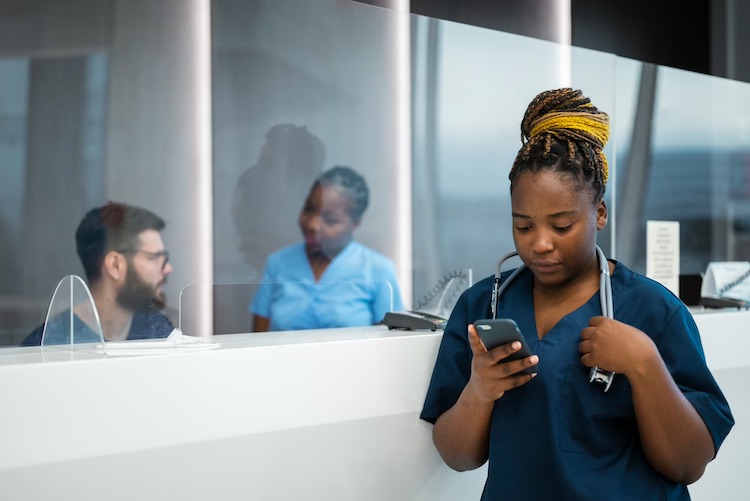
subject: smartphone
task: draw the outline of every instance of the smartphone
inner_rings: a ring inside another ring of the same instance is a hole
[[[522,333],[513,319],[505,318],[491,319],[475,320],[474,326],[480,338],[484,344],[488,351],[498,346],[516,341],[521,342],[521,349],[507,357],[508,361],[529,357],[533,354],[529,348]],[[536,373],[538,370],[538,365],[536,364],[521,371],[524,373]]]

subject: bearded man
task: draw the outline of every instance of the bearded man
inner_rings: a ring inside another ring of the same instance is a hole
[[[163,288],[173,269],[161,237],[161,232],[165,226],[163,219],[147,209],[110,202],[103,206],[92,209],[84,216],[76,231],[76,247],[98,315],[104,340],[109,341],[168,337],[174,325],[164,311],[166,300]],[[22,346],[70,343],[69,314],[63,314],[49,320],[46,330],[43,323],[24,339]],[[94,342],[100,340],[95,320],[84,308],[74,309],[74,342]]]

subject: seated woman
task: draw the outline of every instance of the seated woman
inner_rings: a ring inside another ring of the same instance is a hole
[[[363,177],[350,167],[338,166],[325,171],[313,184],[299,216],[299,224],[304,241],[273,253],[267,260],[261,285],[250,306],[255,331],[313,329],[373,325],[381,322],[387,311],[403,309],[393,263],[386,257],[353,240],[353,236],[369,203],[369,190]]]

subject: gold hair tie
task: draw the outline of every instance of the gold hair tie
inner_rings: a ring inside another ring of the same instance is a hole
[[[561,112],[556,112],[547,114],[534,121],[531,125],[530,138],[542,133],[548,132],[552,133],[564,130],[581,139],[591,142],[596,142],[601,149],[607,143],[609,136],[609,121],[607,116],[602,114]]]
[[[608,163],[606,157],[602,151],[608,140],[610,131],[609,124],[609,117],[605,114],[600,114],[581,112],[553,112],[540,117],[531,124],[529,139],[543,133],[548,133],[556,135],[564,134],[585,142],[592,143],[602,162],[602,172],[603,182],[605,186],[608,178]]]

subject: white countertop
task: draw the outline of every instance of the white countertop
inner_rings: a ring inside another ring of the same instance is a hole
[[[60,492],[78,500],[183,499],[312,499],[373,501],[387,499],[426,501],[479,499],[486,469],[457,474],[444,465],[431,442],[431,426],[418,418],[443,332],[388,330],[384,325],[360,328],[223,335],[212,338],[221,345],[218,349],[165,355],[109,357],[84,351],[34,347],[0,349],[0,481],[5,499],[37,500],[59,497]],[[702,479],[690,488],[693,499],[750,499],[750,485],[743,481],[750,438],[750,363],[749,311],[695,311],[708,363],[727,396],[738,423]]]

